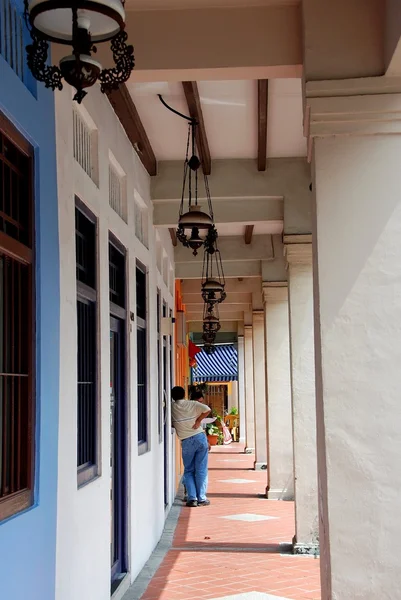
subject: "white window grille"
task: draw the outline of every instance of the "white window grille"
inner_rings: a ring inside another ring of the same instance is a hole
[[[127,198],[125,182],[125,176],[121,175],[111,162],[109,165],[109,203],[111,207],[126,223],[128,222],[127,207]]]
[[[169,264],[168,257],[165,255],[164,254],[163,261],[163,280],[166,286],[168,287],[168,282],[169,268]]]
[[[75,109],[73,111],[73,150],[75,159],[91,179],[97,184],[97,130],[87,122],[83,115]]]
[[[24,81],[25,67],[25,52],[23,34],[23,19],[21,14],[12,0],[0,0],[0,53],[21,80]]]
[[[148,249],[148,219],[147,208],[142,206],[138,201],[135,201],[135,234],[138,240]]]
[[[156,247],[156,254],[157,264],[157,268],[160,274],[162,274],[162,248],[160,240],[157,240]]]

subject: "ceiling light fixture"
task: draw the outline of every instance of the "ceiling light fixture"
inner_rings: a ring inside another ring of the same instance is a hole
[[[198,124],[197,120],[191,117],[186,116],[172,108],[164,101],[163,97],[159,94],[159,99],[166,108],[175,114],[189,122],[184,170],[181,200],[177,230],[177,238],[184,246],[192,249],[195,256],[197,255],[199,249],[204,245],[206,249],[212,247],[217,238],[217,231],[214,224],[214,217],[207,175],[203,175],[205,192],[208,206],[208,212],[203,211],[198,201],[198,173],[202,163],[196,153],[196,128]],[[187,193],[187,201],[184,200]]]
[[[217,239],[211,247],[205,249],[204,256],[202,276],[201,293],[204,302],[210,304],[220,303],[225,300],[227,295],[225,291],[225,281],[220,251],[217,246]]]
[[[132,45],[127,45],[127,34],[125,30],[125,0],[24,0],[26,21],[32,38],[32,43],[26,47],[28,66],[36,80],[44,83],[46,88],[54,90],[63,88],[63,79],[77,90],[74,99],[80,104],[87,93],[85,90],[99,81],[103,94],[116,89],[128,79],[135,65]],[[98,50],[94,44],[102,43],[110,41],[115,67],[103,69],[101,64],[91,56]],[[47,64],[49,43],[54,43],[72,46],[72,53],[61,59],[59,66]]]
[[[203,331],[204,335],[216,335],[221,328],[218,311],[218,304],[216,303],[210,304],[206,302],[204,306],[203,321]]]

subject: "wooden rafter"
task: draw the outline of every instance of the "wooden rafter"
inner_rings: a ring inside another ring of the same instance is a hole
[[[108,93],[108,98],[128,137],[131,143],[137,152],[140,159],[150,176],[155,176],[157,173],[157,162],[149,140],[131,96],[125,84],[116,89]]]
[[[203,117],[200,99],[197,84],[196,82],[187,82],[183,82],[183,87],[189,111],[191,117],[197,120],[198,123],[196,139],[200,159],[202,164],[202,168],[205,175],[210,175],[211,171],[211,158],[206,133]]]
[[[258,80],[258,160],[258,171],[266,171],[267,149],[267,126],[268,104],[268,79],[263,80]]]
[[[171,237],[172,244],[175,248],[177,245],[177,241],[176,230],[172,228],[169,228],[170,237]]]
[[[245,227],[245,231],[244,240],[247,245],[251,244],[254,227],[254,225],[248,225]]]

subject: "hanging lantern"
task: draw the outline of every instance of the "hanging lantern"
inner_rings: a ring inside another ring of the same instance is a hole
[[[216,334],[211,332],[204,332],[202,336],[202,338],[205,343],[212,344],[214,343],[216,336]]]
[[[216,348],[213,344],[205,343],[204,347],[203,348],[204,352],[209,355],[209,354],[213,354],[215,352]]]
[[[203,265],[202,280],[201,291],[202,297],[205,303],[210,304],[220,303],[224,301],[226,297],[225,286],[225,282],[222,262],[220,252],[217,247],[217,239],[211,249],[205,249]]]
[[[198,122],[194,118],[186,116],[172,108],[165,102],[159,93],[160,100],[165,107],[172,112],[188,121],[189,125],[188,129],[187,146],[184,167],[182,191],[178,222],[176,235],[178,240],[186,247],[192,248],[195,257],[202,246],[208,247],[212,247],[217,238],[217,231],[214,224],[214,220],[212,204],[207,176],[203,175],[205,194],[207,201],[207,211],[202,210],[202,206],[198,203],[199,171],[202,163],[196,153],[196,129]]]
[[[195,152],[196,129],[197,123],[193,118],[189,123],[186,155],[185,160],[182,193],[177,231],[177,239],[186,247],[191,247],[195,256],[200,247],[213,244],[217,238],[217,232],[214,225],[213,211],[207,178],[204,174],[204,181],[205,189],[208,205],[208,212],[202,211],[201,207],[198,203],[198,173],[201,163]],[[185,204],[185,195],[188,187],[188,204],[186,208]],[[189,158],[190,141],[191,142],[192,156]]]
[[[216,335],[219,330],[220,330],[221,326],[219,319],[218,312],[217,304],[209,304],[205,303],[204,309],[203,320],[203,332],[205,335],[212,334]]]
[[[134,67],[133,47],[126,44],[128,36],[125,30],[125,0],[74,0],[66,1],[44,0],[25,0],[25,14],[33,43],[27,46],[27,63],[34,77],[53,90],[63,88],[63,79],[77,90],[74,99],[80,104],[87,93],[85,90],[100,80],[102,93],[113,91],[128,79]],[[110,41],[115,67],[102,70],[102,65],[91,56],[97,50],[94,44],[106,42]],[[73,53],[62,58],[58,66],[49,66],[47,62],[50,42],[71,46]]]

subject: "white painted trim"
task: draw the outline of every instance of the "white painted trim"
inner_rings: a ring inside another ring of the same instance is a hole
[[[288,300],[288,283],[283,281],[279,282],[264,282],[262,287],[263,297],[264,303],[270,303],[270,304],[282,302]]]
[[[306,82],[305,89],[306,98],[311,98],[333,96],[356,96],[365,95],[388,94],[401,93],[401,77],[391,77],[384,76],[380,77],[375,77],[359,78],[340,80],[326,80]]]
[[[312,266],[312,244],[310,243],[308,244],[286,244],[284,247],[284,254],[286,258],[288,264],[308,265]]]

